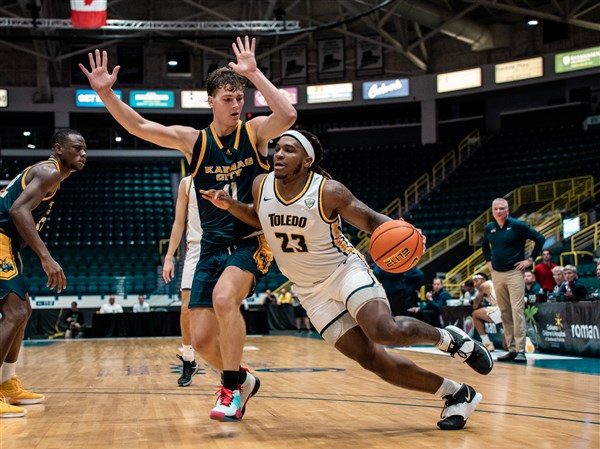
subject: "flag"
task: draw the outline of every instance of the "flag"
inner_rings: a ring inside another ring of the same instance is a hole
[[[106,25],[107,13],[106,15],[107,5],[107,0],[70,0],[71,10],[71,18],[72,26],[76,28],[99,28]]]

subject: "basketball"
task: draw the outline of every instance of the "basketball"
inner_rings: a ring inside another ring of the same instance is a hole
[[[370,242],[370,253],[374,261],[379,267],[388,272],[395,273],[402,273],[407,271],[416,265],[423,254],[423,243],[422,236],[412,224],[402,220],[392,220],[381,225],[373,232]]]

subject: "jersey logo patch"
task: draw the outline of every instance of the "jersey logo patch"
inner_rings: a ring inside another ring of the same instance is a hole
[[[228,149],[227,148],[226,155],[232,155],[231,151]]]
[[[303,200],[305,204],[308,208],[312,208],[315,204],[315,200],[311,198]]]

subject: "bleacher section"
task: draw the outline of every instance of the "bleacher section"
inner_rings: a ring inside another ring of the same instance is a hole
[[[180,172],[179,160],[143,161],[122,159],[115,161],[88,159],[88,163],[83,172],[74,174],[63,182],[51,215],[40,233],[54,258],[61,264],[67,277],[69,294],[99,294],[120,293],[131,294],[150,293],[158,287],[157,269],[161,264],[158,241],[169,237],[174,213],[174,207],[172,175]],[[32,295],[47,295],[46,278],[37,257],[29,248],[22,250],[26,278]],[[20,160],[8,162],[3,176],[13,176],[35,160]]]
[[[489,141],[422,202],[404,217],[422,229],[427,236],[429,245],[433,244],[460,228],[466,226],[484,210],[490,207],[491,201],[522,185],[582,175],[592,175],[596,178],[600,177],[600,139],[598,133],[587,133],[574,129],[555,131],[542,131],[538,133],[516,134],[498,137]]]

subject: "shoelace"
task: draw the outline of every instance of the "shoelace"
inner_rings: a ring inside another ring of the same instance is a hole
[[[228,406],[229,406],[233,398],[233,392],[221,386],[218,391],[214,394],[218,395],[218,397],[217,401],[219,401],[220,399],[221,405]]]

